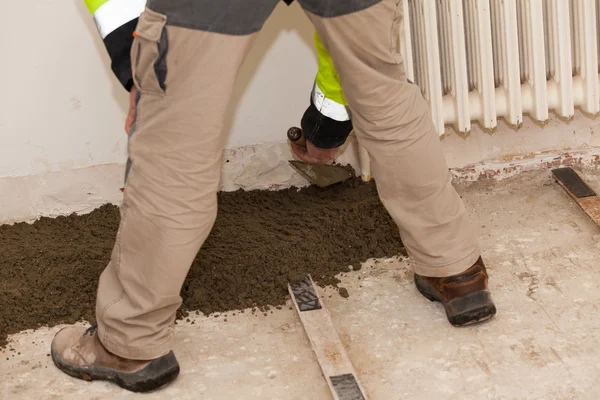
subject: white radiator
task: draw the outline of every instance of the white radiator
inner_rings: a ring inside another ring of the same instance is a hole
[[[546,121],[551,110],[563,118],[573,118],[575,106],[591,115],[600,112],[599,88],[598,40],[599,0],[405,0],[404,5],[404,29],[401,35],[401,44],[408,78],[418,84],[429,102],[433,118],[440,135],[444,133],[445,124],[451,124],[459,132],[470,132],[472,120],[489,129],[494,129],[501,117],[510,125],[519,126],[525,114],[540,122]]]

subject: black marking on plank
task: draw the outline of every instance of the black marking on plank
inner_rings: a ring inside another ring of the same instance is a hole
[[[365,399],[356,379],[354,374],[343,374],[345,375],[331,376],[330,380],[340,400],[365,400]]]
[[[568,167],[566,168],[553,169],[552,171],[556,178],[577,198],[582,198],[596,196],[596,194],[581,178],[573,169]]]
[[[315,289],[309,276],[306,276],[301,280],[290,285],[300,312],[318,310],[322,308],[317,294]]]

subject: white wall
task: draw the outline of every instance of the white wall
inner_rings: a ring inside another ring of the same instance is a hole
[[[52,0],[41,2],[2,2],[1,12],[4,17],[0,29],[0,46],[3,52],[3,60],[0,64],[3,90],[0,99],[0,177],[28,175],[123,161],[125,139],[122,127],[126,97],[118,89],[111,78],[101,40],[92,31],[93,25],[82,0]]]
[[[38,2],[6,1],[0,2],[0,11],[4,17],[0,26],[0,76],[2,80],[0,95],[0,223],[88,211],[104,203],[120,201],[126,143],[123,127],[128,98],[110,71],[108,58],[93,21],[82,0],[47,0]],[[281,3],[266,24],[242,69],[232,102],[228,130],[229,137],[222,177],[224,190],[288,187],[306,183],[286,162],[292,157],[284,136],[289,126],[297,125],[306,107],[317,66],[312,43],[312,27],[297,4],[289,8]],[[554,117],[543,127],[526,118],[522,129],[514,130],[501,123],[496,132],[489,134],[475,127],[467,137],[460,136],[448,129],[443,141],[449,164],[458,178],[503,177],[528,168],[580,161],[591,163],[600,160],[600,123],[578,113],[573,121],[563,121]],[[355,147],[352,139],[341,155],[340,162],[349,162],[358,167]]]
[[[260,33],[256,43],[242,67],[231,105],[231,111],[233,115],[228,147],[236,147],[267,142],[287,140],[286,135],[288,128],[293,125],[299,126],[302,115],[309,104],[309,100],[317,69],[317,60],[313,42],[313,26],[295,1],[290,7],[280,2]]]
[[[0,26],[0,48],[3,54],[0,69],[2,80],[0,100],[0,178],[33,175],[51,171],[61,171],[98,165],[124,162],[126,139],[122,126],[127,108],[127,95],[110,72],[109,61],[93,21],[82,0],[48,0],[41,2],[1,2],[0,11],[4,17]],[[316,70],[316,59],[312,49],[312,27],[298,6],[287,7],[281,3],[270,18],[242,70],[232,104],[229,147],[285,139],[285,133],[290,125],[297,124],[306,106]]]

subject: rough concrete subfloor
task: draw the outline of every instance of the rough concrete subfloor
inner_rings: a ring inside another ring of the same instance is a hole
[[[489,268],[491,287],[499,312],[496,318],[486,324],[460,329],[448,325],[441,307],[422,298],[413,287],[411,265],[405,260],[370,261],[362,270],[341,278],[351,295],[345,300],[332,290],[326,289],[326,302],[370,399],[599,399],[600,393],[600,230],[553,181],[548,170],[524,175],[499,183],[479,183],[460,189],[473,216]],[[326,385],[295,312],[286,308],[265,316],[242,314],[214,317],[197,316],[176,326],[176,350],[183,372],[175,383],[159,392],[147,395],[133,395],[107,383],[88,383],[70,378],[55,369],[47,355],[51,339],[58,327],[13,335],[11,346],[16,350],[0,352],[0,399],[7,399],[254,399],[331,399]],[[585,177],[600,193],[600,178],[589,172]]]

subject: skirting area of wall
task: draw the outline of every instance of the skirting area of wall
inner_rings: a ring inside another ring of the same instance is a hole
[[[504,126],[495,133],[487,133],[474,129],[466,139],[450,132],[442,139],[449,165],[456,181],[474,181],[480,179],[503,179],[529,170],[552,168],[563,165],[600,165],[600,122],[583,116],[579,115],[570,122],[554,119],[544,127],[528,123],[516,131]],[[122,197],[123,176],[124,166],[120,164],[109,164],[80,169],[51,172],[32,176],[0,178],[0,192],[3,196],[0,206],[0,223],[9,223],[21,221],[32,221],[41,216],[54,216],[88,212],[106,203],[119,204]],[[230,191],[236,190],[275,189],[304,186],[307,182],[286,162],[293,157],[287,142],[275,142],[266,144],[229,149],[224,153],[221,190]],[[350,164],[359,171],[356,141],[352,136],[336,160],[343,164]]]
[[[0,178],[0,191],[3,195],[0,205],[0,224],[34,220],[41,216],[55,216],[89,212],[105,203],[120,204],[122,195],[124,164],[107,164],[87,168],[77,169],[20,177]],[[245,190],[268,189],[272,190],[294,186],[299,187],[304,186],[308,183],[286,162],[293,157],[287,142],[276,142],[267,144],[230,149],[224,152],[221,190],[230,191],[241,189]],[[340,163],[351,164],[358,170],[358,159],[354,140],[350,140],[339,159]]]
[[[508,161],[502,160],[492,160],[475,164],[468,165],[464,167],[452,169],[454,179],[458,181],[476,181],[482,179],[494,179],[499,180],[508,178],[524,172],[543,169],[550,169],[569,166],[579,167],[600,166],[600,148],[591,148],[586,150],[571,151],[560,153],[555,153],[549,152],[537,154],[529,154],[521,156],[517,156],[513,159]]]
[[[86,213],[106,203],[116,204],[121,200],[122,194],[119,189],[122,185],[123,177],[123,166],[115,164],[108,164],[91,167],[19,177],[0,178],[0,193],[2,193],[2,200],[0,206],[0,223],[7,223],[23,221],[31,221],[41,216],[50,216],[67,215],[73,213]]]

